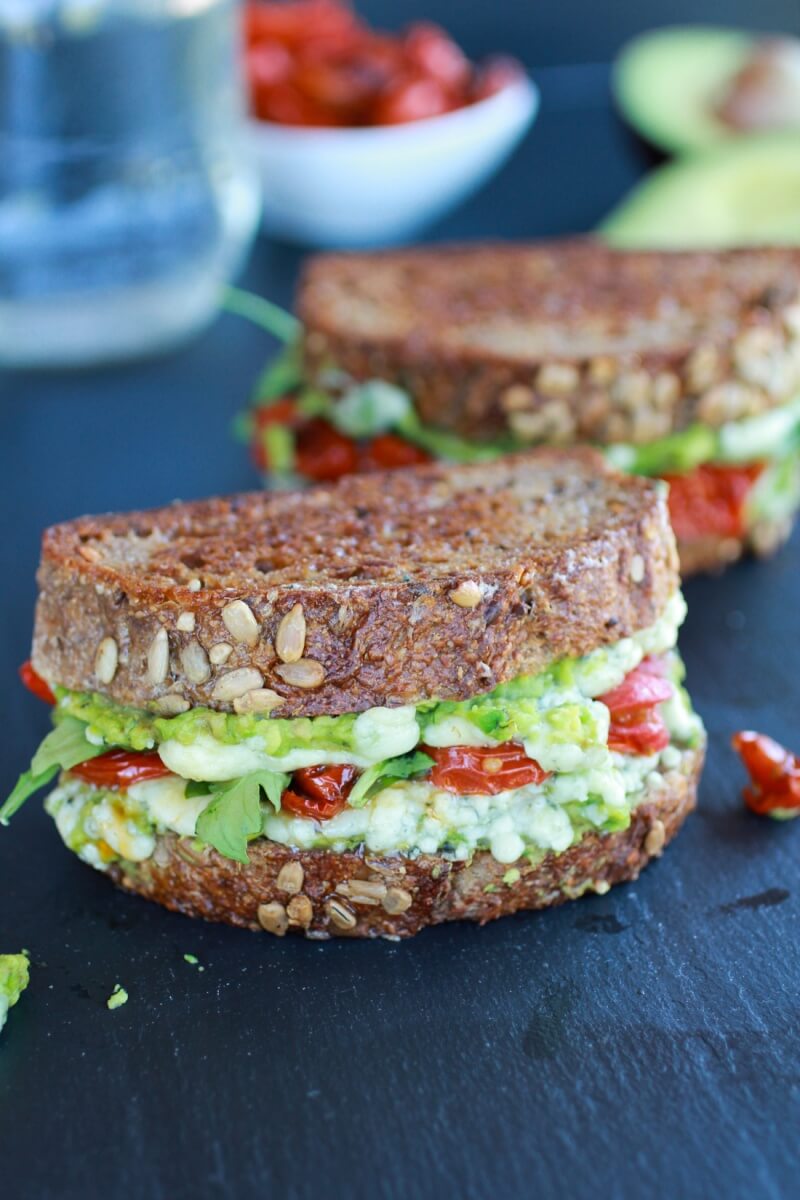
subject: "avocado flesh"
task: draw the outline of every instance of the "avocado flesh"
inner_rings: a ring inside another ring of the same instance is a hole
[[[598,232],[611,246],[621,249],[720,249],[749,245],[800,245],[800,132],[746,135],[707,153],[670,163],[647,176],[603,221]]]
[[[613,70],[612,86],[618,107],[628,121],[644,138],[667,152],[683,153],[704,149],[737,136],[736,131],[715,116],[715,108],[731,79],[746,62],[757,41],[750,34],[731,29],[699,26],[676,26],[656,30],[641,35],[623,47]]]

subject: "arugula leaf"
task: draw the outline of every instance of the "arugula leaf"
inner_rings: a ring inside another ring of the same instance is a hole
[[[277,305],[256,294],[234,287],[228,287],[225,291],[222,307],[227,311],[240,316],[264,329],[282,342],[289,343],[297,340],[301,331],[301,323],[293,316]]]
[[[520,448],[520,443],[511,438],[502,438],[482,444],[470,442],[456,435],[424,425],[414,409],[410,409],[395,425],[395,430],[408,440],[436,457],[458,463],[490,461],[502,454]]]
[[[87,740],[86,733],[87,725],[76,718],[67,716],[48,734],[40,745],[31,763],[31,771],[36,775],[56,766],[64,770],[107,752],[106,745],[95,745]]]
[[[196,834],[203,841],[211,845],[224,856],[243,863],[248,863],[247,844],[249,839],[258,835],[262,831],[261,789],[265,792],[269,801],[277,811],[280,806],[281,795],[289,783],[289,775],[264,770],[252,773],[224,784],[214,791],[210,802],[197,819]]]
[[[30,768],[20,776],[13,790],[0,809],[0,824],[7,825],[10,818],[18,811],[28,798],[51,781],[60,769],[67,770],[80,763],[106,752],[106,747],[93,745],[85,739],[86,724],[73,717],[64,717],[59,723],[45,738],[34,755]]]
[[[427,772],[434,764],[434,760],[422,751],[415,751],[409,754],[378,763],[367,769],[357,780],[348,797],[348,806],[357,808],[363,806],[369,797],[377,792],[389,782],[396,779],[404,779]]]
[[[205,782],[190,780],[186,783],[185,792],[185,798],[195,798],[199,796],[210,795],[214,789],[212,784]]]
[[[54,766],[48,770],[36,775],[29,769],[20,776],[14,788],[0,809],[0,824],[7,825],[10,818],[18,811],[28,798],[51,781],[58,772],[58,767]]]
[[[260,406],[269,401],[275,400],[300,387],[303,382],[303,375],[297,345],[290,344],[264,369],[257,380],[254,392],[254,403]]]

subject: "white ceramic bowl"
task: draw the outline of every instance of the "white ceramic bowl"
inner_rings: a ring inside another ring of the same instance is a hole
[[[316,246],[364,246],[405,240],[471,193],[501,165],[528,129],[538,110],[539,93],[532,81],[523,77],[486,99],[444,115],[395,126],[339,129],[307,129],[251,120],[252,136],[262,181],[264,231],[269,235]]]

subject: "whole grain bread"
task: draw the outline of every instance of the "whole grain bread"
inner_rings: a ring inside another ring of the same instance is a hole
[[[617,475],[593,450],[522,453],[488,465],[425,467],[357,477],[297,494],[252,493],[121,515],[86,517],[53,527],[44,534],[33,646],[33,666],[47,681],[70,688],[101,692],[117,702],[172,714],[200,704],[224,711],[270,711],[275,715],[337,714],[437,697],[467,699],[521,673],[536,673],[562,655],[580,655],[653,624],[678,585],[676,551],[661,484]]]
[[[643,867],[673,838],[694,806],[703,750],[686,750],[677,768],[664,772],[656,783],[651,782],[626,831],[609,834],[589,834],[563,854],[550,853],[533,865],[523,858],[513,865],[498,863],[487,850],[476,853],[470,862],[454,861],[439,855],[423,855],[416,858],[351,851],[296,850],[261,838],[250,844],[248,866],[226,859],[213,849],[170,834],[159,838],[154,856],[141,864],[115,863],[107,869],[118,885],[186,915],[274,933],[298,932],[315,939],[332,936],[374,937],[407,937],[424,927],[461,918],[483,923],[514,912],[553,906],[591,891],[602,893],[618,882],[635,879]]]
[[[621,442],[646,443],[699,421],[711,426],[757,414],[786,401],[800,386],[800,249],[762,248],[715,252],[621,251],[587,238],[524,244],[481,244],[366,253],[328,253],[309,260],[298,291],[298,310],[304,325],[304,358],[309,379],[322,383],[331,365],[359,380],[378,377],[407,387],[424,422],[473,439],[511,434],[526,443]]]

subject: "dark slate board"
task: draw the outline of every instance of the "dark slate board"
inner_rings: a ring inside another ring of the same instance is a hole
[[[733,728],[759,726],[798,746],[800,538],[773,561],[688,586],[691,611],[683,639],[691,689],[712,738],[700,809],[674,847],[635,884],[546,914],[516,917],[481,930],[468,926],[438,929],[404,945],[282,941],[194,923],[123,895],[64,851],[39,805],[33,802],[0,837],[0,950],[31,950],[34,978],[0,1042],[0,1191],[13,1200],[125,1196],[127,1200],[179,1200],[201,1196],[422,1198],[507,1196],[772,1198],[796,1195],[800,960],[797,936],[799,827],[760,822],[740,808],[741,773],[727,744]],[[15,665],[27,655],[40,530],[49,522],[84,511],[139,506],[250,486],[257,480],[227,430],[269,348],[262,334],[227,316],[193,347],[159,362],[94,373],[4,376],[0,381],[0,455],[5,489],[0,544],[4,634],[0,648],[4,694],[1,787],[7,791],[46,727],[46,714],[14,684]],[[544,113],[526,146],[495,182],[431,236],[532,235],[589,229],[650,160],[610,113],[605,67],[543,70]],[[446,19],[472,50],[504,40],[533,62],[556,64],[605,57],[625,34],[661,19],[745,17],[745,5],[615,5],[612,23],[595,5],[538,6],[526,24],[512,0],[483,9],[441,0],[425,10]],[[245,282],[285,303],[300,259],[295,251],[259,243]],[[794,5],[771,3],[759,14],[764,26],[788,25]],[[127,1006],[109,1013],[104,1002],[117,981],[131,994]],[[184,962],[186,952],[197,955],[205,971]]]

